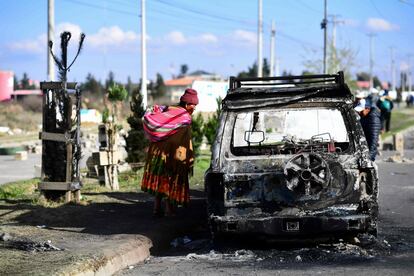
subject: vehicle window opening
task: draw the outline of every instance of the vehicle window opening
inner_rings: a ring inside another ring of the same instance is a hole
[[[232,152],[237,155],[272,154],[296,154],[302,152],[334,152],[339,154],[345,152],[349,146],[349,139],[347,129],[341,112],[337,108],[317,107],[310,108],[289,109],[277,110],[268,110],[238,113],[235,121],[232,142]]]

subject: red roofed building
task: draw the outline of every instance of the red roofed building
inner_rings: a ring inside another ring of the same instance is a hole
[[[199,77],[195,77],[187,76],[189,77],[185,77],[176,79],[167,80],[164,82],[166,87],[166,90],[170,103],[178,103],[181,95],[182,95],[184,90],[187,88],[191,88],[194,81],[197,80],[202,79]]]
[[[364,89],[368,90],[370,87],[370,81],[357,81],[357,85],[359,89],[364,90]]]
[[[203,71],[196,71],[186,76],[182,77],[165,81],[164,83],[166,87],[166,99],[161,100],[166,104],[174,104],[178,103],[181,96],[186,88],[193,88],[194,81],[204,81],[221,82],[224,80],[220,76]]]

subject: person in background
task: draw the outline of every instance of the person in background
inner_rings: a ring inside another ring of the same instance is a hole
[[[377,104],[381,112],[381,133],[388,132],[390,129],[391,117],[391,113],[394,106],[391,98],[390,98],[388,90],[384,90],[383,94],[380,98]]]
[[[155,195],[153,214],[156,217],[164,215],[161,208],[162,199],[165,199],[165,215],[170,216],[174,216],[176,207],[178,205],[186,206],[189,202],[189,175],[192,171],[194,160],[194,155],[191,137],[191,124],[192,120],[191,116],[199,102],[196,89],[186,89],[180,99],[180,103],[176,106],[155,106],[144,115],[143,125],[145,133],[150,142],[147,154],[141,185],[141,190],[149,193]]]
[[[355,103],[354,108],[360,116],[360,120],[367,142],[371,161],[375,161],[376,156],[378,152],[378,142],[381,129],[381,125],[380,112],[379,108],[375,104],[378,99],[375,94],[378,93],[371,93],[365,100],[361,94],[357,94]]]

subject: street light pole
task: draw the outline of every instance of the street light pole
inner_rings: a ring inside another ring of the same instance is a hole
[[[47,37],[48,41],[47,46],[47,73],[48,81],[55,81],[54,64],[53,58],[48,45],[49,41],[53,41],[54,39],[54,0],[48,0],[48,33]]]
[[[324,0],[324,18],[322,22],[321,26],[324,30],[324,42],[323,59],[323,73],[326,74],[327,74],[327,0]]]
[[[270,46],[271,47],[270,52],[270,75],[271,77],[275,76],[275,69],[274,71],[275,63],[275,37],[276,33],[275,26],[275,22],[276,21],[272,20],[271,41]]]
[[[391,68],[390,66],[391,72],[391,76],[392,80],[391,85],[391,90],[394,91],[396,90],[395,85],[396,87],[396,79],[395,68],[394,51],[394,47],[390,47],[391,53]]]
[[[145,17],[146,19],[145,12],[145,0],[141,0],[141,45],[142,49],[141,54],[141,74],[142,72],[141,80],[141,91],[143,98],[143,108],[146,109],[147,105],[147,74],[146,53],[146,24]]]
[[[262,42],[263,44],[262,37],[263,30],[262,11],[262,0],[258,0],[258,55],[257,60],[258,58],[257,65],[257,77],[262,77],[263,75],[263,68],[262,47]]]
[[[376,35],[372,33],[368,34],[368,35],[370,39],[369,46],[370,44],[369,59],[369,65],[370,83],[370,90],[374,87],[373,82],[373,69],[374,65],[373,54],[373,37]]]

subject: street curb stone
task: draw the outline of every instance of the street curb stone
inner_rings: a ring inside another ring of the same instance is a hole
[[[120,237],[122,243],[113,244],[117,247],[107,246],[101,249],[94,257],[85,260],[74,268],[72,267],[57,275],[96,276],[111,275],[129,266],[143,261],[150,256],[150,249],[152,246],[152,242],[148,237],[137,235],[133,238]]]

